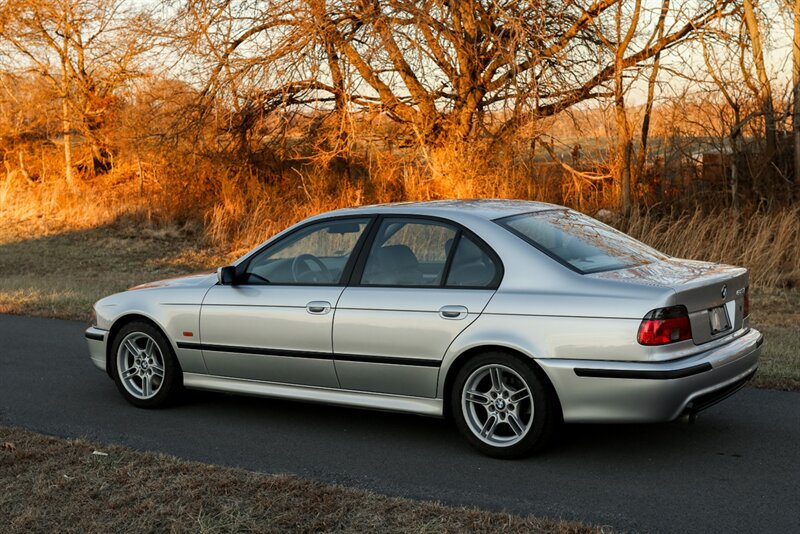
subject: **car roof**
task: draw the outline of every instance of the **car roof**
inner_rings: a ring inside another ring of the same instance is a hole
[[[337,210],[326,215],[359,215],[367,212],[371,214],[406,214],[451,217],[455,215],[470,215],[492,220],[517,214],[536,212],[555,209],[566,209],[562,206],[542,202],[518,200],[494,199],[462,199],[458,200],[442,200],[401,202],[384,204],[368,205]]]

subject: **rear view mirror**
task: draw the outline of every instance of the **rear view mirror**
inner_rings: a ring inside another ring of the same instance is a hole
[[[225,266],[221,267],[217,270],[218,280],[221,285],[235,285],[236,277],[236,266]]]

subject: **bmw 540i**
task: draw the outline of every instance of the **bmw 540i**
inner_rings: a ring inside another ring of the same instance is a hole
[[[121,394],[137,407],[154,408],[165,404],[181,387],[449,417],[473,446],[491,456],[510,458],[530,454],[548,443],[562,423],[658,422],[694,414],[740,389],[755,374],[763,336],[749,326],[748,273],[744,268],[672,258],[592,218],[560,206],[526,201],[468,200],[365,206],[317,215],[288,228],[218,272],[150,283],[97,301],[95,323],[86,332],[92,362],[114,379]]]

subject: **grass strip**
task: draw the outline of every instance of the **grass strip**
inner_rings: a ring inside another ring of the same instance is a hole
[[[270,475],[188,461],[165,455],[136,451],[118,445],[102,446],[88,441],[58,439],[18,428],[0,427],[0,528],[5,532],[194,532],[207,533],[230,532],[435,532],[582,533],[610,532],[610,528],[599,528],[575,522],[535,518],[379,495],[371,492],[304,480],[284,475]]]

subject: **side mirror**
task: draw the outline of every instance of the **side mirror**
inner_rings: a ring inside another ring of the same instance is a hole
[[[236,279],[236,266],[225,266],[217,269],[218,282],[222,285],[235,285]]]

